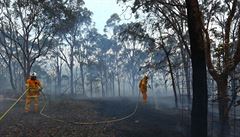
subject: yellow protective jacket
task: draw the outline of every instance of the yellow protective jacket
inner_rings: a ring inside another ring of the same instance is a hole
[[[34,97],[38,97],[40,95],[40,91],[42,87],[41,88],[41,84],[40,81],[36,79],[37,80],[33,80],[29,78],[26,82],[26,87],[28,91],[27,91],[26,95],[29,96]]]
[[[142,93],[146,93],[147,91],[147,85],[148,81],[146,76],[142,79],[141,80],[139,83],[139,88]]]

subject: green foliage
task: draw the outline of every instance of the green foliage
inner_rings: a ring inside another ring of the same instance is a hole
[[[113,27],[117,25],[121,20],[118,14],[114,13],[115,14],[112,14],[110,18],[107,20],[106,25],[108,27]]]
[[[59,0],[55,0],[57,1],[49,1],[45,3],[44,2],[42,6],[43,10],[43,14],[46,15],[47,19],[54,22],[52,25],[54,32],[64,33],[65,32],[69,31],[69,30],[73,25],[76,21],[76,16],[72,10],[71,8],[66,7],[66,5]]]

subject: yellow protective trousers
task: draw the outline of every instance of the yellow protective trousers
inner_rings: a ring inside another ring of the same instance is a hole
[[[38,112],[39,98],[38,96],[26,96],[25,108],[25,112],[29,112],[30,110],[31,101],[34,100],[34,112]]]
[[[147,92],[142,92],[144,104],[145,103],[147,102]]]

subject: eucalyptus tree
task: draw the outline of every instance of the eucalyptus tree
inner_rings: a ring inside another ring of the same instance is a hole
[[[118,96],[121,96],[121,89],[122,91],[121,86],[122,88],[121,83],[121,77],[123,77],[124,60],[123,51],[124,50],[121,46],[121,42],[117,41],[116,42],[116,46],[115,44],[116,48],[114,49],[113,50],[114,54],[115,52],[115,63],[116,61],[115,68],[116,66],[115,71],[117,83],[117,90]]]
[[[7,75],[6,71],[7,73],[7,67],[2,58],[0,56],[0,82],[2,83],[0,87],[2,93],[3,90],[1,89],[7,89],[8,88],[8,84],[7,83],[9,82],[6,81],[7,77],[6,73]]]
[[[191,51],[192,56],[191,57],[192,61],[193,81],[193,100],[191,118],[191,136],[198,137],[206,137],[208,136],[207,131],[207,109],[208,111],[207,103],[208,99],[207,94],[207,78],[205,57],[204,46],[204,39],[201,26],[201,13],[199,7],[198,1],[196,0],[186,0],[187,9],[189,33],[190,37]]]
[[[5,40],[7,40],[5,36],[1,35],[0,40],[1,45],[2,45],[0,49],[0,55],[3,62],[7,65],[10,81],[12,89],[14,90],[18,89],[16,88],[16,84],[14,80],[13,67],[14,60],[13,53],[14,52],[13,43],[11,42],[9,43]]]
[[[51,42],[55,35],[59,30],[63,31],[71,27],[72,22],[75,22],[69,17],[74,15],[68,12],[72,10],[64,5],[65,2],[61,0],[52,1],[32,0],[23,0],[25,1],[17,0],[12,1],[6,0],[1,0],[0,4],[1,6],[1,10],[0,14],[1,18],[1,29],[0,29],[2,36],[4,36],[7,43],[1,42],[2,45],[10,50],[10,45],[14,49],[12,55],[19,64],[22,70],[22,73],[25,79],[27,79],[33,65],[39,57],[44,56],[52,47]]]
[[[84,38],[82,38],[81,42],[80,40],[78,45],[75,52],[77,53],[74,56],[79,65],[80,71],[79,69],[81,80],[81,85],[82,93],[85,97],[86,94],[85,83],[85,75],[84,66],[86,66],[88,60],[87,57],[88,57],[87,52],[88,49],[85,47],[91,46],[87,44],[90,42]]]
[[[100,79],[99,76],[100,78],[98,71],[97,60],[93,59],[95,60],[92,60],[90,59],[87,64],[86,66],[87,70],[86,71],[86,75],[87,85],[89,85],[90,91],[90,97],[94,97],[92,96],[98,92],[100,92],[98,88],[99,83]],[[95,93],[94,91],[95,88]]]
[[[115,13],[111,15],[111,16],[107,21],[105,26],[105,30],[106,34],[110,34],[111,37],[110,37],[113,42],[114,40],[114,44],[113,45],[115,49],[113,53],[114,57],[115,55],[115,59],[116,65],[115,63],[116,69],[116,71],[115,72],[117,77],[118,85],[118,94],[120,97],[120,76],[123,71],[127,72],[126,74],[128,82],[126,83],[130,83],[132,94],[134,94],[135,90],[136,82],[136,78],[138,70],[139,69],[135,67],[140,67],[136,65],[135,60],[136,41],[130,36],[128,37],[124,36],[125,39],[120,35],[123,30],[126,29],[129,24],[120,24],[121,19],[120,18],[118,14]],[[125,63],[121,63],[122,62],[123,62]],[[129,72],[130,69],[130,74]],[[120,59],[121,57],[121,61]]]
[[[109,91],[110,95],[109,93],[110,96],[114,96],[116,95],[115,90],[116,85],[115,87],[115,82],[117,67],[117,62],[116,62],[117,60],[115,55],[116,55],[112,48],[114,47],[111,48],[111,53],[108,53],[108,61],[109,59],[108,64],[109,72],[108,70],[109,76],[109,89],[110,93]],[[114,43],[113,45],[115,45]]]
[[[107,96],[108,92],[108,84],[109,80],[108,78],[109,72],[108,74],[109,68],[109,62],[108,57],[109,59],[108,55],[109,56],[108,52],[110,48],[112,45],[112,41],[110,40],[105,36],[99,35],[98,39],[96,43],[96,45],[99,49],[99,51],[97,55],[98,61],[99,70],[100,76],[101,81],[102,91],[103,96]]]
[[[105,32],[107,36],[110,36],[110,40],[112,41],[111,51],[112,51],[113,58],[113,63],[111,68],[113,76],[112,78],[113,80],[113,88],[114,86],[114,80],[115,76],[117,80],[117,86],[118,96],[121,96],[121,78],[123,74],[123,69],[124,63],[123,65],[124,57],[121,55],[123,55],[124,47],[122,46],[123,44],[122,40],[119,38],[119,34],[126,25],[122,24],[120,26],[120,22],[121,20],[118,14],[115,13],[111,15],[109,19],[108,19],[104,28],[104,32]]]
[[[87,78],[92,81],[89,82],[91,82],[90,84],[95,81],[96,82],[100,82],[101,88],[101,92],[102,96],[106,96],[108,91],[108,85],[109,79],[108,81],[109,69],[108,64],[112,62],[109,62],[108,54],[109,50],[112,45],[112,41],[108,39],[106,35],[101,35],[103,34],[98,33],[96,28],[92,28],[87,34],[85,42],[85,60],[87,67],[88,68],[90,67],[92,69],[88,71],[88,69],[86,71],[87,71]],[[94,74],[93,75],[89,74],[93,70],[95,70]],[[97,68],[96,71],[94,67],[98,67]]]
[[[185,82],[187,93],[188,100],[190,103],[191,97],[191,92],[190,85],[191,87],[190,75],[190,71],[191,71],[189,66],[191,66],[189,62],[190,62],[191,50],[190,52],[189,44],[189,40],[187,30],[187,18],[185,6],[184,7],[183,1],[179,1],[173,0],[169,2],[171,3],[161,3],[164,5],[159,5],[153,4],[156,5],[152,7],[155,7],[151,9],[151,11],[155,11],[157,12],[153,13],[157,18],[161,18],[165,25],[163,26],[169,31],[173,31],[176,33],[175,35],[178,45],[175,46],[180,49],[181,59],[182,62],[185,75],[186,82]]]
[[[141,31],[141,28],[138,28],[137,23],[127,23],[129,24],[124,24],[117,26],[120,27],[119,32],[116,34],[119,35],[118,40],[121,44],[122,48],[121,49],[120,55],[122,62],[122,71],[127,78],[131,87],[131,91],[134,96],[135,90],[136,82],[140,65],[142,63],[141,60],[138,59],[139,50],[140,50],[142,45],[141,44],[139,41],[138,37],[135,36],[130,34],[129,31],[130,28],[136,29],[136,31]],[[139,63],[140,61],[141,63]]]
[[[116,72],[120,70],[121,70],[121,66],[119,66],[118,54],[117,52],[120,52],[121,46],[120,48],[118,44],[117,46],[117,42],[112,39],[110,39],[106,37],[107,38],[105,42],[102,44],[107,45],[108,45],[108,49],[104,52],[102,49],[104,56],[100,56],[103,57],[106,67],[106,81],[105,85],[106,89],[106,94],[109,96],[115,96],[115,79],[116,75],[120,73],[121,72]]]
[[[208,70],[211,75],[217,84],[218,99],[219,105],[219,117],[222,122],[225,123],[228,121],[229,113],[234,101],[233,98],[228,95],[228,80],[231,72],[233,72],[240,61],[240,31],[239,6],[239,1],[235,0],[228,1],[203,1],[203,5],[209,5],[202,11],[206,11],[200,16],[205,20],[201,20],[202,25],[202,29],[204,33],[205,46],[205,50],[207,62]]]
[[[96,61],[96,53],[98,49],[96,46],[96,42],[100,34],[97,31],[97,29],[91,26],[88,27],[83,29],[82,33],[81,34],[80,33],[81,37],[79,44],[77,46],[75,57],[77,62],[79,63],[80,72],[81,80],[81,86],[83,93],[83,95],[86,95],[85,79],[87,74],[87,79],[91,81],[90,83],[91,89],[91,97],[93,92],[92,93],[93,88],[92,87],[92,81],[94,81],[94,77],[93,80],[91,77],[92,75],[88,73],[92,71],[88,69],[88,64],[90,63],[91,65],[89,66],[91,69],[95,58]],[[95,74],[93,74],[94,76],[95,78]]]
[[[122,41],[123,49],[123,55],[125,52],[126,57],[125,60],[127,60],[125,65],[124,66],[127,71],[128,71],[129,77],[129,82],[131,86],[131,90],[133,95],[135,92],[135,88],[138,83],[137,81],[136,83],[138,76],[138,72],[141,64],[144,63],[141,61],[145,59],[141,57],[141,47],[144,45],[140,42],[142,42],[142,38],[137,35],[132,35],[129,33],[143,33],[144,30],[142,29],[140,24],[136,23],[130,23],[126,24],[123,25],[125,25],[121,33],[119,34]],[[130,69],[130,74],[129,72]]]
[[[82,30],[90,25],[91,25],[91,14],[92,14],[88,9],[83,7],[84,3],[82,0],[78,0],[74,1],[71,1],[64,3],[72,10],[68,12],[75,16],[72,16],[72,20],[76,20],[75,21],[70,28],[63,33],[62,34],[58,34],[62,37],[62,43],[65,47],[66,46],[70,48],[62,48],[60,51],[61,56],[59,56],[66,64],[69,69],[70,73],[70,92],[73,96],[74,90],[74,85],[73,87],[74,81],[73,73],[74,63],[74,56],[78,53],[76,52],[79,46],[82,42],[83,37],[82,39],[83,34],[80,34],[85,32]]]
[[[93,97],[93,89],[95,88],[94,86],[98,81],[98,75],[96,66],[98,58],[96,57],[98,53],[98,48],[96,48],[96,38],[99,34],[97,31],[97,29],[93,27],[94,28],[88,28],[88,30],[85,36],[82,40],[81,44],[79,45],[78,50],[76,55],[76,59],[80,66],[79,65],[81,75],[83,92],[84,92],[85,88],[85,83],[90,86],[90,96]],[[86,83],[85,80],[85,76],[86,78]],[[85,65],[85,69],[84,71],[84,67]]]
[[[61,53],[60,55],[60,48],[61,50],[60,44],[61,46],[60,42],[61,42],[60,38],[55,38],[55,39],[52,43],[54,46],[54,48],[48,52],[49,53],[45,56],[46,60],[44,61],[48,62],[46,67],[50,68],[52,70],[49,70],[49,74],[54,81],[55,79],[55,96],[57,93],[61,93],[62,89],[62,76],[63,66],[64,62],[63,61],[60,57]]]

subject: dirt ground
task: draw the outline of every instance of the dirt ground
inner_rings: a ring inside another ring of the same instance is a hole
[[[188,124],[188,118],[184,118],[183,112],[171,106],[166,106],[163,99],[162,103],[159,101],[159,109],[156,109],[152,103],[144,104],[140,102],[136,112],[132,117],[118,122],[112,123],[92,125],[81,125],[59,122],[44,117],[38,113],[31,112],[27,113],[24,112],[24,101],[22,101],[16,105],[13,109],[0,123],[0,137],[186,137],[189,129]],[[124,117],[133,112],[136,105],[137,99],[123,98],[92,99],[71,99],[67,99],[54,101],[48,101],[48,105],[43,113],[68,122],[79,122],[77,123],[103,121],[116,119]],[[0,99],[0,114],[2,114],[14,101]],[[40,108],[44,105],[40,102]]]

